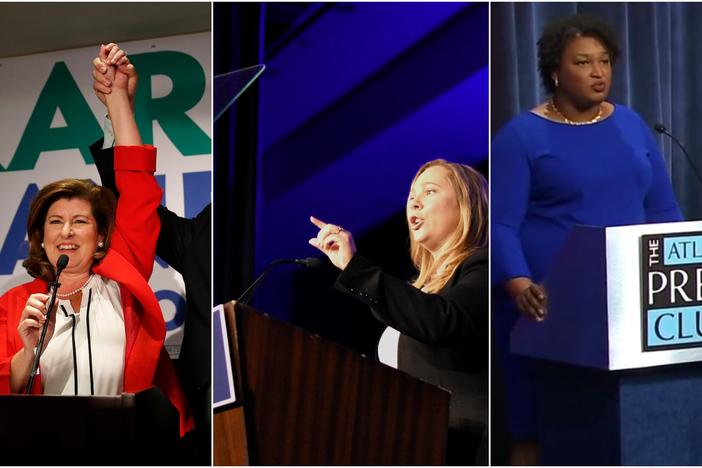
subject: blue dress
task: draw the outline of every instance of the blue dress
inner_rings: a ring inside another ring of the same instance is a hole
[[[530,112],[522,113],[500,130],[492,142],[491,161],[491,227],[493,303],[493,326],[506,392],[509,429],[514,437],[529,439],[535,437],[536,428],[535,407],[536,402],[527,365],[524,360],[509,354],[509,333],[519,313],[503,289],[504,282],[516,277],[529,277],[535,282],[541,281],[572,227],[578,224],[608,226],[682,220],[681,213],[673,193],[662,156],[650,131],[642,119],[634,111],[617,104],[609,117],[594,124],[576,126],[552,121]]]

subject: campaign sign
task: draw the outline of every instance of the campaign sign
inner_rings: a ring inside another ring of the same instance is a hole
[[[63,178],[89,178],[99,184],[100,179],[89,149],[90,145],[103,137],[107,111],[92,89],[92,60],[98,54],[99,44],[87,47],[0,59],[0,198],[2,202],[0,213],[0,294],[31,279],[22,264],[28,253],[26,222],[31,201],[42,186]],[[211,200],[211,85],[210,81],[211,35],[207,32],[119,43],[127,50],[139,74],[139,84],[134,103],[137,122],[143,142],[158,147],[156,178],[164,193],[162,202],[170,211],[187,218],[194,218]],[[186,312],[184,283],[181,275],[158,258],[149,281],[161,307],[167,330],[165,345],[172,358],[179,356]]]
[[[698,347],[702,347],[702,232],[687,233],[647,235],[642,236],[642,269],[643,295],[642,299],[643,351],[652,351]]]

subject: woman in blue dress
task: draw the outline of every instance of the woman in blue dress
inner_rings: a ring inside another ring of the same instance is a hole
[[[507,400],[508,428],[513,438],[511,464],[538,464],[536,401],[528,363],[509,352],[509,332],[521,313],[537,321],[548,320],[547,295],[540,283],[570,230],[577,224],[608,226],[681,220],[681,214],[673,193],[662,156],[650,131],[639,115],[624,106],[607,101],[618,48],[615,36],[608,25],[593,17],[578,15],[552,22],[546,27],[538,43],[538,60],[542,83],[551,98],[530,111],[520,114],[499,131],[492,143],[491,162],[492,205],[491,217],[494,333]]]

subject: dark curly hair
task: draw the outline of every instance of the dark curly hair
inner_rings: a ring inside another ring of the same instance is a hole
[[[619,46],[615,33],[609,25],[596,17],[585,14],[577,14],[567,17],[553,20],[546,26],[538,42],[538,67],[543,86],[548,93],[553,93],[556,88],[551,75],[553,71],[559,68],[563,51],[568,43],[575,37],[591,37],[599,40],[608,52],[612,66],[616,62],[619,52]]]
[[[27,224],[27,229],[29,244],[29,254],[22,264],[31,276],[43,279],[48,282],[53,281],[55,274],[54,267],[50,262],[41,244],[43,240],[45,220],[50,206],[59,199],[82,199],[91,204],[92,214],[96,221],[98,231],[104,238],[104,246],[94,254],[95,263],[102,259],[106,254],[115,221],[116,199],[114,195],[110,190],[97,185],[89,179],[64,179],[49,184],[42,188],[31,202]]]

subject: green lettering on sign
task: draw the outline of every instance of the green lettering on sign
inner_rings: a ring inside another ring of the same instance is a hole
[[[139,90],[135,98],[135,111],[142,140],[146,143],[153,143],[153,120],[157,121],[168,137],[184,156],[208,154],[211,152],[211,139],[186,113],[200,101],[204,94],[206,82],[205,72],[199,62],[191,56],[178,51],[162,51],[133,55],[129,57],[139,73]],[[164,97],[154,98],[151,87],[151,76],[166,75],[172,82],[172,91]]]
[[[35,168],[40,152],[78,148],[86,164],[93,163],[88,146],[102,135],[102,131],[91,110],[64,62],[57,62],[54,66],[35,106],[7,171],[30,170]],[[57,111],[61,113],[67,125],[51,129],[52,121]]]

